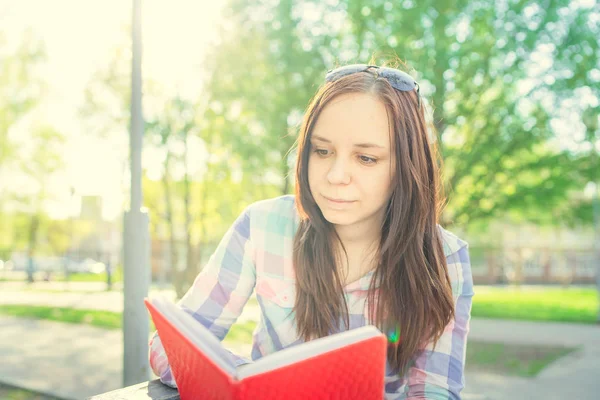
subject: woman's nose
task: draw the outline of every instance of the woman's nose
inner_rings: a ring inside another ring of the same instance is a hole
[[[349,167],[345,161],[338,157],[333,162],[328,172],[327,177],[328,181],[332,184],[350,184],[350,174]]]

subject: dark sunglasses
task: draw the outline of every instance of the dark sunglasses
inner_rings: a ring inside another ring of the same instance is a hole
[[[360,72],[367,72],[370,68],[375,69],[376,76],[385,78],[391,85],[391,86],[400,91],[410,91],[416,89],[418,101],[418,106],[420,109],[420,89],[418,83],[408,74],[400,70],[387,67],[382,67],[373,65],[361,64],[352,64],[350,65],[342,66],[327,72],[325,79],[326,82],[333,82],[345,76]]]

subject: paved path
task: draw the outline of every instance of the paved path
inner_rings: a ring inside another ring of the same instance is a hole
[[[104,329],[83,325],[68,324],[50,321],[0,316],[0,382],[37,391],[66,399],[84,399],[93,395],[121,388],[122,384],[123,341],[121,330]],[[230,349],[239,354],[250,354],[250,345]]]
[[[70,283],[72,291],[63,291],[64,283],[53,283],[45,286],[43,281],[37,286],[28,286],[20,282],[2,286],[0,281],[0,305],[47,305],[79,309],[103,310],[117,312],[123,312],[123,292],[119,290],[105,291],[105,284],[99,283]],[[249,302],[245,308],[243,314],[238,318],[238,322],[256,321],[260,312],[256,302]],[[172,289],[163,289],[155,287],[150,289],[149,296],[163,296],[172,300],[176,299],[176,292]]]
[[[519,344],[555,345],[579,347],[579,350],[572,353],[547,367],[534,379],[500,377],[492,374],[473,374],[470,378],[467,373],[467,387],[477,393],[485,393],[486,397],[480,399],[499,400],[535,400],[539,399],[550,400],[566,399],[579,400],[598,400],[600,391],[600,326],[594,325],[551,323],[546,322],[542,323],[519,321],[506,321],[482,319],[472,319],[470,338],[480,341],[501,342]]]
[[[113,331],[87,326],[0,316],[0,381],[14,385],[52,394],[69,399],[79,399],[121,387],[122,375],[122,335],[120,331]],[[600,326],[586,325],[473,319],[469,337],[476,340],[512,343],[581,346],[581,349],[547,368],[535,379],[508,377],[471,371],[466,373],[467,387],[462,397],[466,400],[502,400],[506,399],[525,400],[543,399],[547,400],[560,399],[586,400],[597,399],[600,392]],[[4,287],[0,285],[0,304],[39,304],[88,308],[108,309],[116,311],[122,310],[122,295],[119,291],[90,293],[75,292],[71,293],[28,291],[16,286]],[[257,311],[256,307],[245,309],[241,320],[255,320]],[[249,354],[248,346],[232,350],[242,354]],[[151,293],[161,293],[169,296],[169,292],[155,289]]]

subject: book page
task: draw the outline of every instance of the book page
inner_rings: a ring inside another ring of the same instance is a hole
[[[177,328],[183,335],[190,339],[191,342],[214,362],[218,367],[234,378],[237,374],[235,363],[231,355],[223,346],[216,336],[184,310],[179,307],[168,300],[159,298],[156,298],[151,301]]]
[[[293,364],[300,361],[368,339],[383,335],[375,326],[369,325],[314,340],[281,350],[270,355],[264,357],[251,364],[247,364],[239,367],[237,375],[240,380],[246,377],[266,372],[274,369]]]

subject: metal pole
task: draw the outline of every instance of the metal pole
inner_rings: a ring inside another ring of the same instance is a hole
[[[150,281],[149,254],[149,221],[147,213],[142,208],[142,176],[141,161],[143,126],[142,104],[141,43],[141,0],[133,0],[132,25],[132,73],[131,96],[130,156],[131,166],[131,201],[129,211],[124,214],[124,292],[123,335],[124,338],[123,381],[124,387],[150,380],[150,373],[148,358],[149,319],[142,299],[147,296]]]
[[[597,318],[597,323],[600,323],[600,201],[598,191],[599,193],[600,186],[595,182],[593,188],[594,188],[592,200],[593,213],[594,225],[594,259],[596,266],[596,282],[599,306]]]

